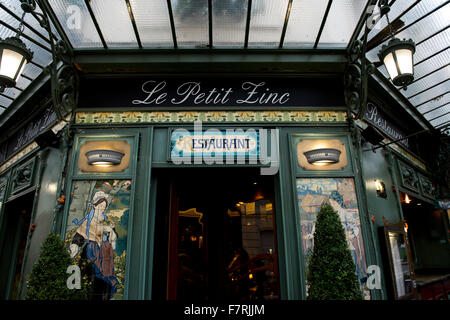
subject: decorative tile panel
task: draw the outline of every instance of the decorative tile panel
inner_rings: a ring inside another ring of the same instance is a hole
[[[77,112],[75,120],[75,124],[111,124],[144,123],[192,123],[196,121],[200,121],[208,123],[346,123],[346,111],[276,111],[199,111],[159,112],[155,111],[123,112]]]
[[[11,194],[14,194],[29,187],[33,185],[33,178],[35,162],[35,157],[25,163],[16,167],[13,172],[12,179]]]
[[[420,192],[419,187],[419,179],[417,174],[413,168],[407,165],[400,161],[399,162],[399,169],[402,181],[403,186],[419,193]]]
[[[431,180],[423,175],[419,174],[418,175],[421,188],[422,195],[429,198],[435,198],[435,188]]]
[[[5,171],[21,159],[39,147],[37,143],[36,142],[32,142],[11,158],[6,162],[0,166],[0,173],[1,173]]]

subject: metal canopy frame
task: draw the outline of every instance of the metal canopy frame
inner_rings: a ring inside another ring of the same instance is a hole
[[[99,23],[89,0],[79,0],[80,5],[86,6],[87,12],[87,18],[91,20],[102,46],[91,48],[83,48],[75,47],[55,12],[55,3],[46,0],[40,2],[50,18],[54,28],[52,37],[64,39],[75,56],[83,55],[87,52],[97,54],[101,49],[106,53],[128,52],[133,50],[147,54],[151,52],[181,52],[197,51],[202,49],[180,47],[180,40],[177,34],[177,27],[175,19],[174,4],[172,0],[161,0],[167,7],[169,34],[171,35],[173,48],[148,48],[142,41],[142,37],[131,0],[124,0],[125,5],[137,45],[136,49],[115,48],[108,45]],[[324,47],[320,43],[328,21],[335,12],[338,1],[328,0],[321,9],[322,15],[317,23],[318,30],[314,30],[315,35],[311,34],[312,42],[307,48],[303,47],[294,48],[286,45],[286,37],[292,15],[292,9],[297,0],[286,0],[283,5],[287,4],[285,9],[279,8],[285,13],[280,30],[280,36],[277,46],[273,48],[253,48],[249,43],[253,15],[252,11],[260,4],[259,0],[247,0],[243,4],[247,11],[244,19],[243,42],[242,46],[226,48],[230,53],[254,52],[263,50],[269,53],[290,52],[296,51],[309,54],[330,50]],[[423,5],[434,0],[417,0],[405,7],[401,7],[401,1],[391,0],[388,5],[393,6],[399,5],[401,9],[395,17],[391,17],[393,22],[397,22],[394,32],[397,35],[416,26],[426,18],[443,10],[450,4],[450,0],[440,2],[413,19],[407,19],[419,5]],[[447,84],[447,79],[441,79],[434,82],[427,87],[406,94],[398,89],[398,95],[403,96],[410,101],[409,106],[423,115],[429,115],[431,111],[438,110],[449,103],[438,106],[431,106],[419,112],[417,108],[448,92],[444,90],[443,93],[418,104],[411,103],[410,99],[429,93],[431,89],[438,89]],[[49,36],[30,23],[25,22],[24,27],[28,32],[22,37],[46,53],[51,53]],[[225,52],[220,48],[215,47],[213,35],[213,13],[215,2],[211,0],[205,0],[207,13],[207,39],[206,48],[213,54]],[[366,0],[363,5],[363,9],[347,45],[332,50],[346,55],[352,42],[361,35],[361,31],[365,24],[365,14],[373,1]],[[438,72],[445,72],[450,63],[446,62],[442,65],[433,66],[433,70],[428,70],[415,79],[411,85],[420,84],[434,76]],[[375,49],[380,44],[390,39],[384,29],[373,33],[368,43],[368,51]],[[34,59],[30,62],[30,67],[37,68],[35,72],[30,73],[25,68],[23,78],[30,82],[36,80],[36,74],[47,66]],[[416,46],[420,46],[428,41],[447,32],[450,26],[450,22],[422,39],[415,39]],[[446,55],[450,47],[446,46],[430,53],[419,61],[415,62],[415,66],[420,66],[424,63],[440,55]],[[0,3],[0,11],[2,10],[16,21],[20,20],[18,12],[10,8],[7,3]],[[1,110],[5,110],[15,101],[15,97],[8,93],[2,93],[2,97],[8,99],[0,101]],[[15,30],[14,26],[5,21],[0,21],[0,28]],[[16,90],[24,90],[27,86],[15,87]],[[7,106],[1,101],[11,101]],[[382,66],[378,65],[378,70],[383,71]],[[429,122],[436,118],[424,119]]]

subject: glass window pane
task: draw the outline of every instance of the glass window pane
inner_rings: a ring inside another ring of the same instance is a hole
[[[442,107],[425,114],[425,118],[429,120],[432,119],[433,119],[443,114],[445,114],[448,112],[450,112],[450,104],[448,104]]]
[[[5,108],[9,107],[9,106],[12,102],[12,100],[0,95],[0,106],[4,107]],[[4,110],[4,109],[0,107],[0,115]]]
[[[407,98],[415,94],[445,80],[450,78],[450,66],[447,67],[433,73],[428,76],[421,79],[409,85],[406,90],[401,91]]]
[[[408,260],[407,244],[405,242],[405,238],[403,234],[399,232],[389,232],[389,243],[391,255],[391,261],[393,268],[393,275],[395,283],[396,295],[400,297],[404,296],[412,291],[412,284],[409,267]]]
[[[37,20],[30,14],[26,14],[24,18],[24,22],[31,26],[34,29],[47,39],[49,39],[48,33],[46,29],[42,28]],[[2,3],[13,13],[20,18],[22,17],[23,11],[20,5],[20,1],[2,1]],[[38,4],[37,4],[35,11],[38,13],[43,13]],[[13,17],[8,14],[11,19],[16,22],[18,26],[19,21]],[[43,39],[35,34],[37,38],[41,40]],[[55,32],[54,32],[56,36],[60,36]],[[1,19],[6,22],[2,17]]]
[[[416,51],[414,55],[414,62],[417,63],[425,59],[433,54],[442,50],[446,48],[450,47],[450,28],[444,31],[423,42],[416,45]]]
[[[248,47],[278,47],[281,39],[281,36],[289,0],[280,0],[276,1],[266,0],[257,0],[252,2],[251,18],[250,25]]]
[[[30,63],[27,63],[25,66],[22,74],[28,77],[33,79],[37,77],[42,71],[40,68]]]
[[[136,23],[141,43],[143,47],[173,47],[173,40],[170,23],[167,2],[166,0],[130,0],[130,3]]]
[[[365,0],[342,0],[340,1],[334,1],[331,6],[330,11],[323,30],[318,46],[319,48],[334,47],[347,47],[351,37],[361,17],[367,3]]]
[[[22,92],[15,88],[10,87],[5,89],[3,93],[4,94],[14,99],[18,97],[20,94]]]
[[[92,10],[99,25],[100,29],[108,47],[136,47],[138,46],[128,9],[124,0],[110,0],[106,1],[102,0],[91,0],[90,3]]]
[[[441,94],[446,93],[444,92],[450,91],[450,79],[447,80],[447,81],[420,94],[409,99],[409,100],[413,105],[417,105],[427,101],[435,97],[437,97]]]
[[[416,79],[421,77],[427,74],[432,71],[437,69],[449,63],[450,59],[450,49],[448,49],[430,58],[424,62],[414,66],[414,75]]]
[[[49,0],[49,3],[59,20],[60,25],[61,25],[74,48],[80,48],[103,47],[101,40],[95,27],[88,10],[83,0]]]
[[[292,5],[284,42],[284,47],[313,47],[322,22],[328,2],[328,0],[307,0],[305,1],[294,1]]]
[[[395,35],[398,39],[412,39],[416,44],[437,32],[447,26],[449,22],[448,18],[450,15],[450,4],[448,4],[416,23]],[[444,1],[426,1],[419,4],[406,14],[401,19],[405,24],[407,26],[422,16],[434,9]],[[432,54],[429,52],[424,51],[427,45],[425,43],[419,44],[416,49],[418,54],[414,58],[416,63],[423,57]],[[370,61],[377,61],[378,59],[377,55],[383,44],[385,44],[389,41],[387,40],[368,52],[367,56]],[[420,47],[425,44],[424,50]],[[439,50],[433,50],[434,53]]]
[[[430,123],[435,127],[444,125],[449,123],[450,121],[450,114],[447,114],[441,117],[431,121]]]
[[[31,83],[31,81],[21,76],[20,75],[16,82],[16,86],[21,89],[23,90],[24,89]]]
[[[446,95],[439,97],[428,102],[422,105],[417,108],[421,113],[424,113],[430,110],[432,110],[438,107],[450,102],[450,94],[446,94]]]
[[[213,18],[212,16],[213,44],[214,47],[244,47],[245,33],[247,17],[248,4],[248,0],[212,0]]]
[[[183,47],[208,47],[209,43],[208,3],[208,0],[171,0],[178,46]]]
[[[404,11],[408,9],[416,0],[403,0],[399,1],[395,1],[392,6],[391,4],[391,9],[388,15],[391,22],[395,21],[400,15],[404,13]],[[378,22],[371,30],[368,35],[368,39],[371,39],[387,26],[387,22],[386,17],[382,17]],[[373,15],[379,14],[379,10],[377,6],[374,11]],[[404,19],[405,14],[400,20],[405,20]],[[414,6],[409,12],[413,10]],[[373,18],[379,17],[378,15]],[[437,1],[432,0],[435,2]]]

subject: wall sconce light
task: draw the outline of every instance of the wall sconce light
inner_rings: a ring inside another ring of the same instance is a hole
[[[406,204],[409,204],[411,201],[408,195],[405,193],[405,197],[404,200]]]
[[[377,196],[383,198],[387,198],[387,195],[385,185],[383,181],[377,179],[375,180],[375,184],[377,195]]]
[[[304,152],[305,157],[306,156],[308,163],[319,166],[323,166],[339,162],[339,158],[341,153],[339,150],[331,148],[320,148],[322,149],[317,149]]]
[[[88,164],[91,165],[102,167],[106,167],[120,164],[121,160],[124,155],[124,153],[120,152],[121,151],[102,149],[95,149],[97,150],[93,150],[86,152],[86,156],[88,160]]]

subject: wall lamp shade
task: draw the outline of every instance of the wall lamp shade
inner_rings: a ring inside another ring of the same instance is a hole
[[[380,59],[383,63],[394,85],[399,86],[408,86],[414,79],[414,74],[413,65],[414,67],[413,57],[415,50],[415,43],[411,40],[401,40],[397,38],[392,38],[387,45],[383,45],[378,55]]]
[[[336,149],[330,148],[322,148],[320,149],[316,149],[304,152],[304,154],[306,157],[308,162],[311,164],[319,166],[323,166],[339,162],[341,151]]]
[[[386,188],[384,182],[376,179],[375,182],[376,192],[378,197],[385,198],[387,198]]]
[[[120,163],[124,155],[124,153],[120,152],[121,151],[102,149],[95,149],[97,150],[93,150],[86,152],[86,156],[88,160],[88,164],[90,165],[99,166],[108,166],[121,164]]]
[[[21,74],[27,62],[31,61],[33,54],[18,37],[10,37],[3,40],[0,39],[0,87],[12,87],[16,85],[16,81]]]

